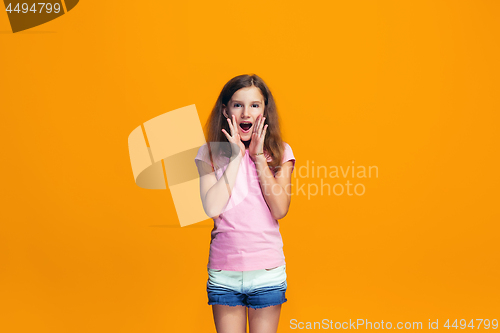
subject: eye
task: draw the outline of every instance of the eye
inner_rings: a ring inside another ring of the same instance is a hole
[[[258,104],[254,104],[252,105],[257,107],[257,108],[261,106]]]
[[[237,107],[242,104],[236,103],[235,102],[234,107]]]

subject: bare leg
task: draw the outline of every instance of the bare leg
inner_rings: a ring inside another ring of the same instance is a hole
[[[212,307],[214,319],[215,324],[217,333],[246,333],[247,323],[247,314],[246,307],[240,305],[236,306],[220,305],[213,304]]]
[[[248,317],[249,323],[250,333],[276,333],[278,328],[280,313],[281,309],[281,305],[282,304],[263,308],[254,309],[252,308],[248,308]]]

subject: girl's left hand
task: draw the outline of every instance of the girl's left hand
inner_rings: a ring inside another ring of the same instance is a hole
[[[256,158],[255,154],[263,153],[264,142],[267,128],[268,124],[267,123],[264,127],[264,123],[266,118],[261,115],[259,115],[253,130],[251,140],[249,147],[249,154],[251,159],[255,162]]]

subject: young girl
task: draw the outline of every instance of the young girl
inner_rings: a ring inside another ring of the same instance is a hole
[[[295,159],[291,147],[282,141],[277,110],[273,96],[264,81],[256,75],[240,75],[227,82],[220,93],[206,126],[208,144],[201,147],[195,159],[200,175],[200,192],[205,211],[214,221],[211,237],[207,284],[208,302],[212,307],[217,333],[241,333],[246,332],[248,318],[250,333],[276,333],[282,304],[286,301],[287,278],[283,246],[278,220],[287,214],[291,198],[291,180]]]

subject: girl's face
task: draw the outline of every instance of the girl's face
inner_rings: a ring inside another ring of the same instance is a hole
[[[240,136],[242,141],[247,141],[251,139],[254,124],[255,124],[258,116],[263,115],[265,106],[264,98],[259,88],[253,86],[249,87],[243,88],[234,93],[227,106],[223,104],[223,112],[226,117],[232,118],[234,114],[236,119]]]

